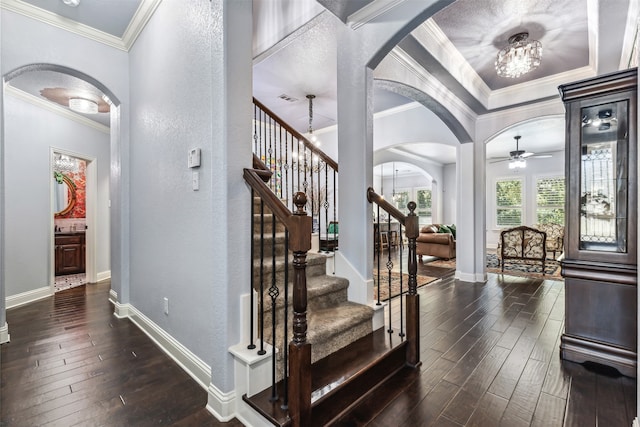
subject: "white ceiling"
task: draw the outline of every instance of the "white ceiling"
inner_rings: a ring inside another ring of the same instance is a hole
[[[477,115],[547,99],[550,92],[557,98],[557,83],[576,80],[575,76],[602,74],[624,68],[635,32],[633,16],[637,16],[639,0],[457,0],[417,28],[397,46],[438,79]],[[410,0],[319,0],[254,0],[254,96],[299,131],[306,132],[308,125],[308,94],[314,94],[314,128],[319,129],[336,124],[337,113],[336,72],[336,29],[378,7]],[[2,7],[48,22],[127,51],[161,0],[82,0],[77,8],[66,7],[61,0],[1,0]],[[516,147],[512,136],[522,134],[521,148],[538,153],[564,149],[564,124],[561,119],[546,119],[521,124],[497,136],[487,146],[487,158],[501,157]],[[543,44],[543,59],[539,69],[518,79],[501,78],[496,75],[493,64],[497,51],[504,46],[509,35],[526,30]],[[455,162],[455,148],[436,148],[435,141],[425,141],[423,145],[414,141],[400,148],[413,156],[419,155],[441,164]],[[64,82],[35,74],[10,83],[17,88],[38,97],[41,89],[67,84],[71,90],[78,82]],[[382,111],[413,101],[382,89],[376,89],[374,96],[374,111]],[[491,97],[500,93],[500,104],[492,103]],[[293,98],[293,102],[281,100],[281,94]],[[526,89],[526,96],[510,96]]]

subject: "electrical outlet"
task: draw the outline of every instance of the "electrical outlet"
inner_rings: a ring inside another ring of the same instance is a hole
[[[167,297],[164,297],[164,314],[167,315],[169,314],[169,301]]]

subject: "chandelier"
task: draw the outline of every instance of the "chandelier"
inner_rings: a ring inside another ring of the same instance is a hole
[[[55,172],[78,172],[78,164],[76,159],[68,156],[56,153],[54,159],[53,168]]]
[[[393,185],[392,194],[392,199],[394,203],[398,203],[401,201],[402,197],[400,194],[396,193],[396,180],[398,173],[398,169],[395,168],[395,161],[393,164],[394,172],[392,184]]]
[[[495,67],[498,75],[505,77],[516,78],[535,69],[540,65],[542,54],[542,47],[540,42],[536,40],[528,40],[529,35],[526,31],[512,35],[508,40],[509,45],[498,52],[495,63]]]
[[[309,137],[310,141],[316,145],[316,146],[320,144],[317,138],[313,133],[313,129],[312,125],[313,119],[313,99],[315,99],[315,95],[311,94],[306,95],[306,96],[309,101],[309,125],[308,129]]]

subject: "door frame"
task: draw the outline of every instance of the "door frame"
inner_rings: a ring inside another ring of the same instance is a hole
[[[53,165],[55,154],[61,154],[80,159],[86,161],[86,187],[85,191],[86,217],[85,243],[86,247],[85,260],[85,266],[86,278],[88,283],[93,283],[97,282],[96,262],[96,238],[97,216],[97,194],[98,190],[97,181],[97,158],[84,154],[64,149],[54,147],[50,147],[50,170],[49,177],[53,177]],[[50,236],[49,279],[51,293],[55,293],[55,244],[54,221],[54,198],[53,189],[50,189]]]

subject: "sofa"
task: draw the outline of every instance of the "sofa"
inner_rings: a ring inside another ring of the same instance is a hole
[[[417,240],[416,252],[419,257],[425,256],[432,256],[448,260],[456,257],[456,249],[455,226],[445,226],[442,224],[431,224],[422,227]]]

